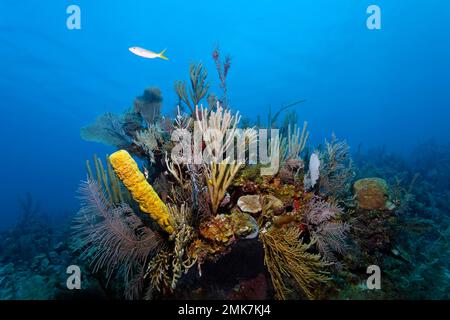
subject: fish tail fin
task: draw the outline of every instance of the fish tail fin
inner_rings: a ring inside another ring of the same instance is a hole
[[[165,60],[169,60],[165,55],[164,57],[164,53],[165,53],[167,49],[165,49],[159,53],[158,56],[163,59]]]

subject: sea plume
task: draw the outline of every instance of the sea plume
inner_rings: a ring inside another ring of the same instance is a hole
[[[344,253],[348,248],[346,241],[347,234],[350,228],[350,225],[337,219],[342,212],[342,209],[337,205],[324,201],[318,198],[313,198],[308,204],[304,217],[304,221],[312,238],[315,240],[318,249],[324,259],[329,262],[338,263],[335,254],[336,252],[340,254]]]
[[[315,294],[314,289],[323,283],[329,280],[328,275],[323,271],[328,264],[322,260],[319,254],[308,253],[308,251],[315,242],[303,243],[301,236],[301,231],[297,228],[292,226],[280,231],[275,229],[263,230],[259,236],[263,244],[265,254],[264,261],[271,276],[273,286],[275,290],[275,298],[284,300],[295,297],[295,292],[303,294],[307,299],[315,299]]]
[[[141,272],[150,255],[161,245],[162,241],[158,234],[144,225],[127,204],[114,205],[109,201],[97,182],[89,179],[81,185],[79,190],[81,202],[81,208],[75,218],[73,227],[75,242],[75,248],[81,252],[81,258],[88,260],[93,268],[93,273],[103,270],[109,280],[115,272],[122,275],[124,280],[127,298],[136,298],[142,285],[140,280],[142,276]]]
[[[333,133],[331,141],[325,140],[325,149],[320,151],[320,178],[319,182],[320,192],[325,195],[338,199],[343,199],[348,195],[355,173],[353,167],[353,163],[350,154],[350,148],[346,141],[339,141]]]

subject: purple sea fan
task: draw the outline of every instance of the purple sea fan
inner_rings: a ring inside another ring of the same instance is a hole
[[[350,225],[344,222],[337,220],[342,212],[342,210],[339,206],[322,200],[316,197],[310,201],[305,212],[304,220],[312,239],[316,241],[317,247],[323,258],[328,262],[337,263],[337,260],[334,253],[343,254],[348,248],[346,241],[347,234],[350,228]]]

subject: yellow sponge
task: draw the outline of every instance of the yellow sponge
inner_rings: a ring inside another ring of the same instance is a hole
[[[133,198],[139,205],[141,210],[149,215],[153,219],[166,231],[170,234],[174,232],[173,224],[169,215],[167,206],[162,201],[152,187],[147,181],[139,169],[137,164],[127,151],[123,150],[120,150],[110,155],[109,159],[112,166],[119,179],[123,182],[125,186],[130,192]]]

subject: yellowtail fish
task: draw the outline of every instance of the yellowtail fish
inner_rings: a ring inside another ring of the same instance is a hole
[[[140,57],[152,59],[156,58],[160,58],[165,60],[169,60],[164,54],[166,50],[167,49],[165,49],[159,53],[156,53],[146,49],[138,47],[132,47],[128,49],[136,55],[140,56]]]

